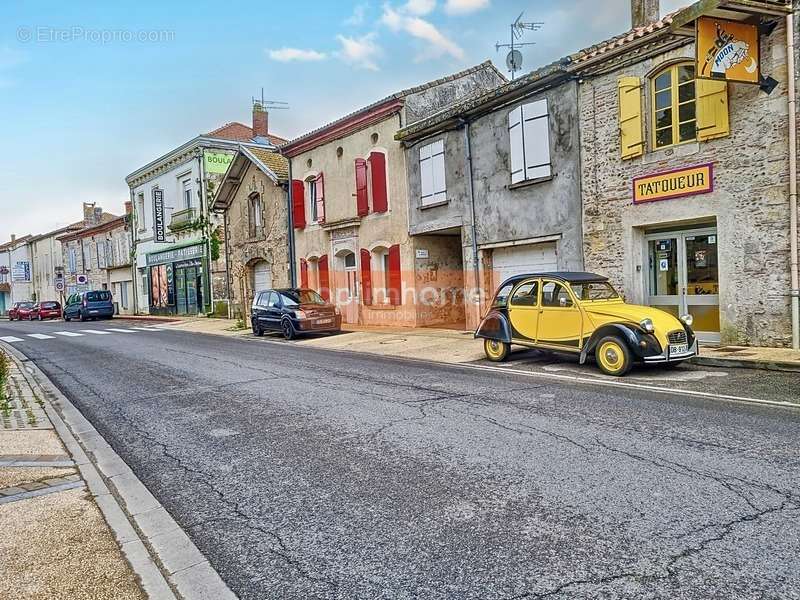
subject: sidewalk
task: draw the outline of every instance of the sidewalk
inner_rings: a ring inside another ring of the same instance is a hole
[[[142,600],[236,600],[234,595],[193,542],[96,429],[35,365],[14,349],[0,343],[0,354],[9,357],[5,400],[0,407],[0,574],[0,598],[21,598],[39,600]]]
[[[481,341],[473,339],[472,332],[432,328],[372,328],[344,324],[342,335],[299,338],[297,344],[330,349],[338,349],[382,355],[406,357],[452,363],[466,363],[485,359]],[[718,347],[701,345],[700,355],[691,361],[695,364],[712,367],[735,368],[746,368],[800,372],[800,352],[785,348],[770,348],[731,346]],[[235,330],[236,321],[227,319],[192,318],[166,325],[171,328],[187,331],[235,337],[247,337],[252,335],[249,329]]]
[[[77,467],[58,437],[44,409],[43,400],[35,393],[16,363],[9,360],[6,399],[0,399],[0,550],[0,597],[9,598],[78,600],[83,599],[136,600],[146,598],[131,567],[125,559]]]

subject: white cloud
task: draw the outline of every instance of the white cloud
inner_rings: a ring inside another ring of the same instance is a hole
[[[423,16],[432,12],[436,6],[436,0],[408,0],[402,9],[404,12],[418,16]]]
[[[344,24],[350,26],[358,26],[364,23],[367,10],[370,6],[366,3],[362,3],[364,4],[359,4],[354,7],[353,12],[349,18],[345,19]]]
[[[269,50],[268,53],[270,59],[280,62],[303,61],[319,61],[327,58],[327,54],[311,49],[303,49],[284,47],[285,48]]]
[[[375,41],[376,37],[376,33],[370,33],[358,38],[337,35],[337,39],[341,45],[341,50],[336,54],[344,61],[357,67],[375,71],[380,70],[375,59],[381,55],[381,49]]]
[[[445,12],[452,15],[456,15],[467,14],[481,10],[488,7],[490,3],[490,0],[446,0],[445,7]]]
[[[464,55],[463,49],[443,34],[430,22],[418,17],[410,17],[395,10],[389,5],[385,5],[381,22],[393,31],[398,32],[402,31],[426,43],[424,50],[417,58],[418,61],[427,58],[437,58],[445,54],[457,59],[463,59]]]

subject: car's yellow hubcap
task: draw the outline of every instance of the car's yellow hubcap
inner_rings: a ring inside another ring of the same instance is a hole
[[[495,340],[487,340],[486,346],[487,352],[490,356],[494,357],[498,357],[502,356],[504,348],[502,342]]]
[[[613,342],[605,342],[599,349],[597,356],[603,367],[612,372],[619,371],[623,367],[624,361],[624,354],[619,345]]]

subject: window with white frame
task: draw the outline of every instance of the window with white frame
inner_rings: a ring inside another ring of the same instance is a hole
[[[552,172],[549,133],[549,121],[548,104],[546,98],[535,102],[524,104],[512,110],[508,116],[508,123],[510,143],[510,158],[511,184],[551,177]]]
[[[192,208],[193,204],[193,197],[192,182],[191,177],[185,177],[181,182],[182,195],[183,199],[184,207],[186,209]]]
[[[421,147],[419,151],[421,187],[421,205],[425,206],[447,202],[446,191],[444,140],[439,140]]]
[[[143,231],[146,229],[145,202],[144,193],[139,193],[137,199],[137,212],[136,216],[138,223],[138,227],[139,231]]]

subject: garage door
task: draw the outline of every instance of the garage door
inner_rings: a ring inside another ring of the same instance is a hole
[[[492,254],[494,273],[495,289],[507,278],[518,274],[557,271],[556,242],[494,249]]]
[[[255,264],[253,268],[254,278],[254,291],[259,291],[272,288],[272,276],[269,264],[265,261],[262,261]]]

